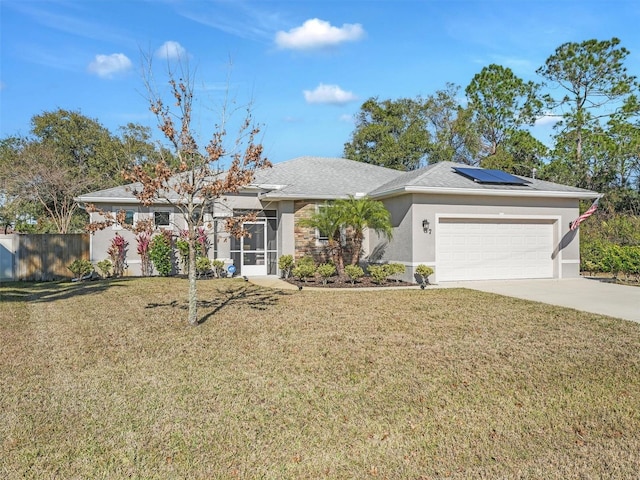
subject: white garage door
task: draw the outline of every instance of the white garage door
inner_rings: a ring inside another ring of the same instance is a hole
[[[552,222],[522,220],[468,219],[453,219],[441,218],[437,226],[436,251],[436,271],[437,281],[488,280],[499,279],[553,278],[553,226]]]

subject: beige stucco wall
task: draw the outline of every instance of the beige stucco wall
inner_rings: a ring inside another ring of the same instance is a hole
[[[91,234],[90,251],[90,261],[95,265],[102,260],[109,259],[107,252],[113,238],[118,234],[129,242],[126,259],[128,267],[124,272],[124,276],[139,275],[141,270],[140,262],[140,258],[136,251],[137,247],[134,233],[128,230],[114,226],[109,226]],[[111,212],[114,214],[119,210],[134,210],[136,213],[136,220],[140,220],[148,218],[152,215],[150,208],[137,204],[104,204],[95,206],[106,212]],[[97,222],[102,221],[106,218],[97,212],[90,213],[90,222]],[[163,206],[163,210],[172,210],[172,207],[164,208]]]
[[[577,232],[569,232],[569,223],[578,216],[578,201],[574,199],[447,195],[407,194],[383,200],[391,214],[393,229],[392,242],[366,231],[363,256],[363,262],[398,262],[407,265],[405,280],[414,281],[414,270],[417,265],[426,264],[437,270],[436,258],[438,218],[450,216],[529,218],[544,218],[554,223],[554,245],[556,245],[554,275],[559,278],[575,277],[579,275],[579,248]],[[277,243],[278,255],[291,254],[298,258],[308,253],[322,254],[323,247],[316,242],[315,229],[303,229],[295,221],[314,212],[316,207],[316,201],[292,201],[262,202],[254,194],[224,197],[213,206],[213,217],[218,217],[217,232],[210,230],[210,237],[218,240],[210,252],[210,258],[231,258],[229,235],[224,230],[224,216],[231,214],[233,209],[259,210],[264,209],[277,210],[278,232]],[[91,260],[94,264],[108,257],[106,252],[116,232],[129,241],[127,260],[129,267],[126,274],[140,275],[140,261],[136,251],[135,235],[127,230],[109,227],[93,234],[91,245]],[[174,210],[169,206],[153,207],[149,208],[133,204],[101,205],[105,210],[132,209],[137,211],[138,219],[147,218],[156,210]],[[174,229],[177,233],[184,225],[175,214],[173,220],[179,225]],[[429,221],[430,233],[424,233],[422,224],[425,219]],[[99,215],[95,213],[90,216],[92,221],[99,220]]]
[[[374,262],[392,262],[408,264],[412,262],[413,245],[414,239],[412,229],[413,222],[411,218],[412,212],[410,195],[404,195],[384,200],[385,206],[391,215],[391,220],[393,228],[393,236],[390,242],[385,238],[380,237],[372,231],[369,236],[368,249],[371,254],[366,260]]]
[[[578,200],[573,199],[447,195],[409,194],[384,200],[385,204],[391,213],[394,230],[393,242],[387,248],[381,261],[404,263],[408,269],[404,280],[414,281],[415,266],[425,264],[437,270],[436,258],[438,218],[448,216],[479,218],[484,217],[495,218],[513,218],[544,219],[554,224],[554,276],[560,279],[579,276],[579,246],[577,232],[569,232],[569,223],[578,216]],[[423,222],[426,218],[429,222],[430,233],[423,232]]]
[[[230,259],[230,246],[229,235],[224,229],[224,215],[230,215],[233,209],[240,209],[253,210],[262,208],[259,199],[254,195],[235,195],[222,198],[216,201],[213,207],[213,215],[209,214],[205,215],[206,225],[212,245],[209,254],[210,258]],[[109,259],[107,251],[116,233],[122,236],[129,242],[126,260],[128,267],[125,271],[124,276],[136,276],[141,274],[141,264],[134,232],[115,226],[109,226],[92,234],[91,245],[91,261],[94,265],[101,260]],[[174,234],[178,234],[180,230],[186,227],[186,223],[179,213],[177,209],[169,205],[161,205],[146,207],[136,203],[124,204],[120,203],[95,205],[104,211],[115,213],[119,210],[134,210],[136,214],[136,221],[151,218],[154,211],[168,211],[172,214],[171,218]],[[103,216],[98,213],[93,213],[89,215],[92,222],[103,220]],[[218,216],[220,220],[216,223],[212,221],[214,216]],[[218,241],[213,245],[214,237]]]
[[[295,255],[295,216],[294,201],[282,201],[272,206],[276,207],[278,212],[278,250],[279,256],[284,255]]]

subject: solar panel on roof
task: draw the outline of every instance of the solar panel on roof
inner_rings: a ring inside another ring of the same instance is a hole
[[[503,171],[490,169],[454,167],[455,171],[473,180],[478,183],[516,185],[526,185],[528,182],[520,178]]]
[[[455,171],[471,179],[480,183],[495,183],[498,179],[483,169],[479,169],[465,168],[459,167],[461,168],[454,168]]]
[[[485,171],[490,173],[498,178],[504,183],[523,185],[529,183],[520,178],[506,172],[499,170],[493,170],[485,169]]]

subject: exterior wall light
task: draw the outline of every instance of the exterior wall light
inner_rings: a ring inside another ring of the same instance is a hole
[[[431,232],[429,220],[425,219],[422,221],[422,225],[424,233],[430,234]]]

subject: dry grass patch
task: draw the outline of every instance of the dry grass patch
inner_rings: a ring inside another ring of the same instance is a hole
[[[640,324],[468,290],[415,290],[362,292],[305,291],[289,293],[260,289],[241,281],[205,281],[200,284],[202,326],[186,327],[185,280],[150,278],[84,284],[4,285],[0,315],[0,473],[5,478],[391,478],[634,478],[640,470]]]

